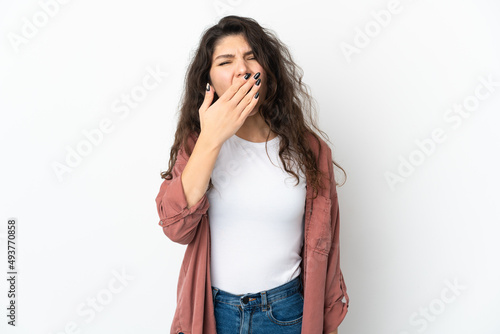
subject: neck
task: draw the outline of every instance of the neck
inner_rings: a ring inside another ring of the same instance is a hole
[[[258,112],[253,115],[247,117],[244,123],[236,133],[237,136],[244,139],[255,142],[266,142],[267,137],[269,133],[269,139],[273,139],[276,135],[274,132],[270,131],[270,127],[266,124],[264,120]]]

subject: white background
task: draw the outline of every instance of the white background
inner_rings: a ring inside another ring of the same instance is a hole
[[[0,1],[1,219],[0,248],[4,277],[7,271],[7,220],[14,216],[18,221],[18,300],[16,329],[7,325],[7,280],[0,279],[1,333],[169,333],[176,302],[177,280],[185,246],[173,243],[162,233],[155,203],[174,137],[176,114],[186,68],[203,30],[230,14],[253,17],[263,26],[276,32],[305,72],[305,79],[318,103],[320,127],[330,136],[335,158],[348,173],[347,183],[338,189],[341,215],[341,263],[350,299],[349,311],[338,332],[344,334],[375,333],[393,334],[436,333],[500,334],[499,206],[500,90],[499,2],[491,0],[459,1],[402,0],[382,27],[371,13],[387,9],[391,1],[259,1],[237,0],[205,1],[69,1],[48,17],[38,1]],[[83,131],[93,131],[106,118],[114,126],[71,171],[57,178],[53,163],[65,164],[67,152],[86,142]],[[150,68],[167,74],[128,114],[115,112],[112,106],[141,85]],[[490,90],[480,87],[481,94],[488,94],[460,124],[445,119],[453,105],[472,102],[481,77],[497,82]],[[402,180],[391,187],[385,174],[398,172],[402,159],[419,162]],[[430,139],[434,130],[441,129],[444,139],[426,156],[415,142]],[[11,41],[29,31],[26,26],[38,19],[38,26],[19,46]],[[340,48],[348,44],[359,49],[348,58]],[[367,28],[371,36],[363,47],[359,34]],[[97,297],[97,312],[88,303]],[[114,277],[125,275],[121,282]]]

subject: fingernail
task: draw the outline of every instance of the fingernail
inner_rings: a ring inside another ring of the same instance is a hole
[[[256,100],[258,98],[259,94],[259,92],[257,92],[254,97]]]
[[[254,77],[254,79],[258,79],[260,75],[260,72],[258,72]]]
[[[245,80],[249,78],[251,74],[252,73],[246,73],[246,75],[244,77]]]
[[[207,91],[211,90],[210,89],[210,85],[211,84],[207,83],[206,88]]]
[[[258,86],[260,85],[261,81],[260,77],[256,82],[255,85]]]

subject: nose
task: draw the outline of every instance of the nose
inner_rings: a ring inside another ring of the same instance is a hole
[[[248,67],[246,62],[243,60],[239,60],[236,67],[236,73],[238,78],[242,76],[245,76],[246,73],[251,73],[251,72]]]

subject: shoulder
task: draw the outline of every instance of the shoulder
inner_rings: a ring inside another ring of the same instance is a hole
[[[331,156],[332,152],[330,147],[322,137],[310,131],[306,131],[305,136],[307,138],[309,145],[311,149],[315,154],[319,161],[331,159]]]
[[[178,156],[181,156],[182,158],[183,159],[187,161],[187,160],[191,154],[198,139],[199,135],[199,134],[193,131],[185,138],[181,140],[180,146],[178,152]]]
[[[327,177],[330,183],[329,187],[335,187],[335,183],[336,185],[333,163],[332,149],[328,144],[322,137],[315,134],[311,132],[307,132],[305,137],[309,140],[310,147],[314,153],[317,159],[318,167]],[[336,192],[336,189],[333,191]]]

